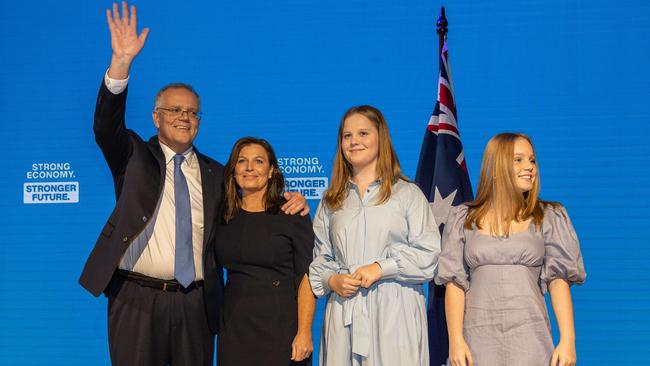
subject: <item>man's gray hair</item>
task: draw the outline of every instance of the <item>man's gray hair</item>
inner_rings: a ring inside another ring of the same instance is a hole
[[[171,83],[164,86],[158,91],[155,97],[154,102],[154,108],[160,107],[160,100],[163,93],[170,89],[184,89],[194,94],[199,101],[200,106],[200,97],[196,90],[189,84],[176,82],[178,83]]]

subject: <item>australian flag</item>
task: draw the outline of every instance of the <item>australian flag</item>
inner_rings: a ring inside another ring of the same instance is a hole
[[[451,207],[473,199],[473,195],[457,122],[457,117],[451,73],[448,58],[446,36],[440,52],[440,59],[437,100],[431,117],[427,126],[421,150],[416,176],[416,182],[427,197],[433,209],[435,219],[438,224],[441,234]],[[428,314],[430,365],[435,366],[445,365],[448,357],[448,334],[446,325],[444,303],[444,287],[435,285],[433,281],[429,283],[427,316]]]

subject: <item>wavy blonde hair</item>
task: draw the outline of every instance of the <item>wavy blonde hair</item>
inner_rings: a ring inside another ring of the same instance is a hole
[[[346,196],[353,170],[352,165],[345,158],[342,147],[343,131],[346,118],[356,114],[362,115],[372,122],[378,131],[378,148],[377,171],[378,178],[381,179],[381,187],[377,198],[375,204],[379,204],[383,203],[389,199],[391,195],[392,185],[399,179],[408,180],[402,173],[399,161],[392,144],[386,120],[381,112],[376,108],[369,105],[362,105],[353,107],[347,110],[341,119],[338,131],[338,136],[337,147],[332,170],[331,182],[324,196],[324,200],[328,207],[333,210],[337,210],[341,207]]]
[[[516,221],[525,221],[532,217],[535,227],[540,228],[544,215],[543,204],[554,204],[539,199],[540,182],[539,175],[539,167],[531,190],[522,194],[516,184],[513,161],[514,157],[514,147],[516,139],[525,139],[534,149],[532,141],[527,135],[520,133],[500,133],[491,138],[484,151],[480,173],[476,200],[467,203],[469,210],[464,225],[465,229],[470,229],[474,226],[481,230],[483,220],[490,215],[489,232],[494,235],[504,233],[507,237],[511,232],[511,222]]]

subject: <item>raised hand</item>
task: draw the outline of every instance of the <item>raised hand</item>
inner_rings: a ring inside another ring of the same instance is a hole
[[[120,15],[117,3],[113,3],[113,10],[107,9],[106,14],[111,37],[112,56],[111,63],[109,70],[109,77],[117,79],[127,79],[131,63],[143,47],[150,29],[145,27],[139,35],[137,33],[137,16],[135,6],[131,6],[129,15],[128,5],[124,0],[121,5],[123,10]]]

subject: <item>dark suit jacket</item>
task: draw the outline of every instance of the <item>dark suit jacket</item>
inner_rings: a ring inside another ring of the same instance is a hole
[[[126,103],[127,90],[117,95],[111,94],[102,81],[97,101],[94,122],[95,139],[101,149],[113,176],[116,199],[116,205],[104,227],[85,265],[79,281],[82,286],[96,296],[104,292],[128,247],[143,230],[153,215],[163,187],[165,172],[164,155],[156,135],[146,143],[134,132],[126,128],[124,119]],[[200,168],[204,210],[204,241],[203,246],[204,294],[207,316],[211,330],[216,333],[218,321],[218,311],[223,295],[222,270],[216,265],[214,256],[215,224],[223,197],[223,166],[214,160],[200,153],[195,148]]]

